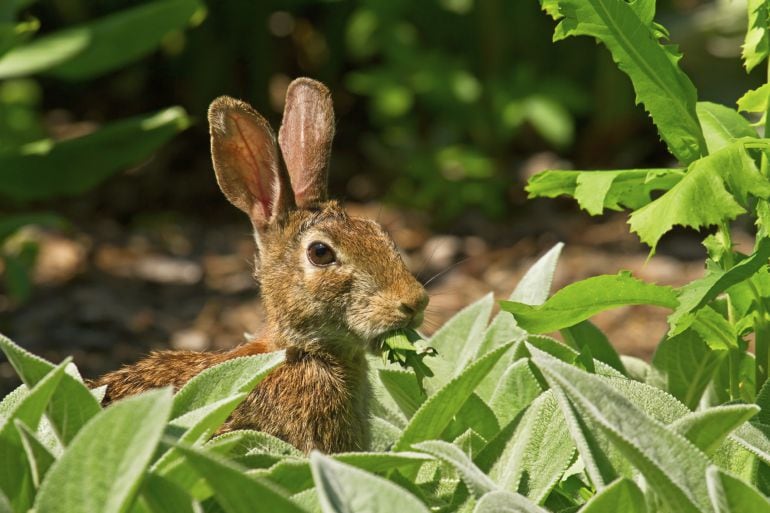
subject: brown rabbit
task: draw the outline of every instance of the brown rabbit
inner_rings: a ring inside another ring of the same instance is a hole
[[[225,96],[214,100],[209,109],[212,157],[218,184],[229,201],[248,214],[253,224],[257,248],[256,266],[266,312],[266,329],[263,337],[226,352],[162,351],[91,382],[92,386],[107,385],[105,403],[155,387],[171,385],[177,389],[202,370],[235,357],[286,349],[286,362],[270,374],[233,413],[221,431],[243,428],[259,429],[281,438],[306,452],[312,449],[334,452],[366,449],[368,442],[368,386],[365,350],[384,333],[398,328],[419,326],[428,297],[422,285],[408,272],[391,239],[375,221],[348,216],[338,202],[327,200],[327,171],[335,121],[329,91],[319,82],[300,77],[288,87],[283,121],[278,138],[288,177],[280,163],[274,133],[265,119],[246,103]]]

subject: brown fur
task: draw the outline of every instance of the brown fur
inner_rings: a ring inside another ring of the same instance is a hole
[[[428,299],[424,290],[405,267],[390,237],[374,221],[350,217],[336,201],[325,201],[328,151],[333,129],[333,116],[328,91],[316,82],[298,78],[289,88],[280,145],[288,166],[308,166],[288,170],[291,188],[276,157],[275,138],[267,123],[248,104],[227,98],[215,100],[210,111],[213,159],[219,185],[230,201],[251,216],[258,247],[257,269],[267,321],[264,337],[226,352],[201,353],[185,351],[158,351],[141,361],[92,381],[91,386],[107,385],[105,403],[152,388],[170,385],[177,389],[202,370],[232,358],[286,349],[286,362],[266,377],[233,413],[220,431],[243,428],[258,429],[280,437],[304,451],[315,449],[332,452],[366,449],[369,441],[368,424],[369,393],[365,352],[381,334],[394,329],[419,325]],[[337,256],[334,265],[315,267],[306,256],[307,247],[316,241],[329,245]]]

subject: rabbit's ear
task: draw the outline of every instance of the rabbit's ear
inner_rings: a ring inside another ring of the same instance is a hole
[[[247,103],[224,96],[213,101],[207,113],[210,127],[212,159],[218,183],[223,193],[231,203],[248,214],[256,228],[264,228],[277,214],[291,207],[290,191],[283,176],[278,157],[274,132],[267,121]]]
[[[334,130],[334,114],[330,91],[322,83],[306,78],[298,78],[289,85],[287,92],[282,125],[279,132],[279,142],[288,173],[290,178],[296,204],[301,207],[325,200],[327,196],[327,187],[328,167]]]

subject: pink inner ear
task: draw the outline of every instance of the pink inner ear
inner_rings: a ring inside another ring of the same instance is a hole
[[[229,115],[235,129],[233,140],[229,145],[233,155],[237,155],[237,170],[255,201],[252,207],[253,215],[266,221],[270,219],[273,209],[276,174],[275,159],[273,141],[265,141],[265,134],[260,130],[254,128],[252,123],[240,119],[236,112]]]

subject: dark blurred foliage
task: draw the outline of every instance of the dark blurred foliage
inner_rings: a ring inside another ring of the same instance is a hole
[[[71,81],[43,76],[0,83],[0,126],[3,145],[31,142],[57,129],[88,132],[88,126],[181,104],[196,121],[193,129],[176,138],[154,161],[129,175],[109,181],[81,206],[59,205],[67,211],[104,212],[126,221],[145,208],[200,213],[199,205],[219,201],[208,160],[205,114],[208,103],[217,95],[230,94],[251,102],[278,127],[285,85],[295,76],[307,75],[326,82],[333,92],[338,120],[331,185],[337,196],[361,201],[384,195],[389,201],[428,212],[437,224],[450,225],[473,211],[489,218],[505,218],[524,202],[523,184],[527,174],[546,166],[573,166],[586,169],[671,164],[646,114],[635,104],[629,81],[611,62],[607,51],[586,37],[552,44],[553,24],[534,0],[377,0],[347,1],[209,0],[207,17],[192,29],[167,33],[158,52],[91,81]],[[743,10],[723,3],[703,3],[693,0],[659,2],[658,19],[672,29],[672,40],[684,42],[684,68],[693,75],[703,98],[731,103],[747,81],[734,56],[743,30]],[[39,19],[42,34],[82,23],[147,2],[126,0],[43,0],[22,9],[19,19]],[[12,114],[16,122],[12,130],[6,125]]]

